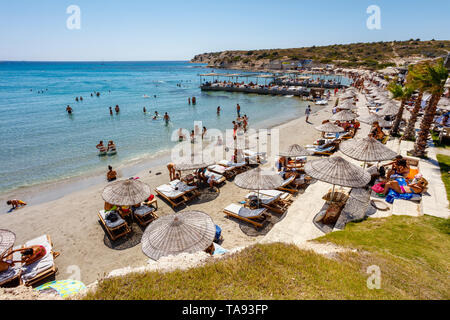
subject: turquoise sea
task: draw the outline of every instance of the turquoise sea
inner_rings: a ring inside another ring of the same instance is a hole
[[[13,191],[14,189],[106,170],[107,165],[117,166],[132,162],[143,157],[151,157],[171,148],[175,143],[170,140],[172,131],[181,127],[192,131],[195,121],[201,120],[204,126],[223,130],[232,127],[230,122],[236,118],[236,104],[240,103],[242,114],[248,114],[250,127],[268,127],[303,115],[307,103],[295,97],[263,96],[234,93],[202,93],[199,88],[199,73],[212,72],[203,65],[189,63],[185,61],[170,62],[0,62],[0,192]],[[99,140],[116,142],[118,155],[99,158],[95,147]],[[162,120],[151,120],[155,109],[161,114],[169,113],[172,122],[167,127]],[[109,108],[119,104],[120,114],[109,115]],[[188,105],[187,98],[194,96],[198,99],[196,106]],[[66,111],[67,104],[73,108],[73,115],[68,115]],[[222,110],[221,115],[217,117],[216,108],[220,105]],[[95,91],[100,92],[100,97],[90,95]],[[76,102],[74,97],[81,97],[84,101]],[[148,113],[143,112],[144,105]]]

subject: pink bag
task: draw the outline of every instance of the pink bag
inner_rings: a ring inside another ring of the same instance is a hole
[[[384,185],[385,183],[383,182],[381,182],[377,184],[372,187],[372,190],[377,193],[383,193],[384,191]]]

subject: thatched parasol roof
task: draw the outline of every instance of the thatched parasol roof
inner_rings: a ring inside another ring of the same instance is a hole
[[[352,139],[342,142],[339,147],[340,151],[344,154],[354,159],[367,162],[378,161],[390,160],[394,158],[397,154],[397,153],[388,148],[383,144],[375,139],[371,137],[366,137],[361,139]]]
[[[331,184],[347,187],[362,187],[367,185],[371,179],[371,175],[360,167],[353,164],[338,156],[333,156],[331,157],[310,161],[305,164],[305,172],[311,177],[321,181],[327,182]]]
[[[210,216],[203,212],[199,211],[184,211],[179,213],[163,216],[155,220],[146,229],[142,237],[142,249],[144,253],[153,260],[158,260],[161,256],[176,255],[182,253],[193,253],[204,250],[212,244],[215,237],[216,228],[214,223]]]
[[[9,249],[13,246],[16,238],[16,234],[11,231],[4,229],[0,229],[0,256],[1,256]]]
[[[208,157],[205,157],[202,152],[202,154],[193,154],[190,159],[184,159],[174,163],[175,167],[175,170],[183,171],[200,169],[201,168],[205,168],[209,166],[214,164],[215,162],[214,160]]]
[[[263,170],[259,167],[248,171],[237,175],[234,180],[234,183],[239,187],[244,189],[255,190],[266,190],[275,189],[281,186],[283,182],[282,176],[273,171]]]
[[[389,127],[391,126],[391,122],[385,121],[383,117],[376,114],[372,114],[372,113],[367,116],[363,117],[358,117],[357,120],[359,120],[361,122],[372,125],[374,122],[378,121],[380,126],[383,127]]]
[[[396,115],[400,109],[401,108],[392,102],[388,102],[382,106],[382,110],[378,111],[377,114],[381,116],[385,116]]]
[[[151,192],[150,186],[138,180],[130,179],[126,180],[121,180],[113,182],[107,185],[104,189],[102,193],[102,197],[107,203],[115,205],[128,206],[135,205],[143,201],[148,198]]]
[[[334,124],[330,122],[326,122],[326,123],[319,126],[315,127],[315,129],[322,132],[335,133],[343,132],[345,131],[342,127],[335,125]]]
[[[339,112],[338,112],[331,117],[330,120],[333,121],[347,121],[354,120],[358,115],[348,110],[344,110]]]
[[[284,152],[280,152],[279,155],[281,156],[294,158],[295,157],[307,156],[312,154],[313,153],[309,151],[301,146],[297,144],[292,144],[294,145],[289,146],[287,150]]]

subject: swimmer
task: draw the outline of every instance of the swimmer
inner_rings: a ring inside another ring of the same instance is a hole
[[[110,114],[112,117],[113,114],[112,107],[109,107]]]
[[[118,105],[116,105],[115,108],[116,113],[119,113],[120,111],[120,109]]]
[[[103,141],[100,141],[98,145],[95,147],[102,153],[103,153],[107,151],[107,148],[103,145]]]
[[[167,124],[170,120],[170,118],[167,112],[165,112],[164,117],[163,119],[166,121]]]
[[[143,112],[146,113],[146,109],[144,105],[143,110]]]
[[[221,115],[220,114],[221,109],[219,105],[217,108],[217,115]]]
[[[66,108],[66,111],[69,113],[67,114],[72,114],[73,109],[68,105]]]
[[[116,152],[116,147],[113,141],[111,139],[108,143],[107,151],[110,152],[110,151],[112,152]]]

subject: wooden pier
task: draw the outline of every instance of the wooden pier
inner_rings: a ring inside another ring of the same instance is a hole
[[[281,95],[304,96],[309,96],[309,91],[304,89],[293,90],[274,88],[257,88],[247,87],[225,86],[220,86],[218,85],[214,86],[210,84],[204,84],[200,86],[202,91],[216,91],[235,92],[250,93],[270,95]]]

